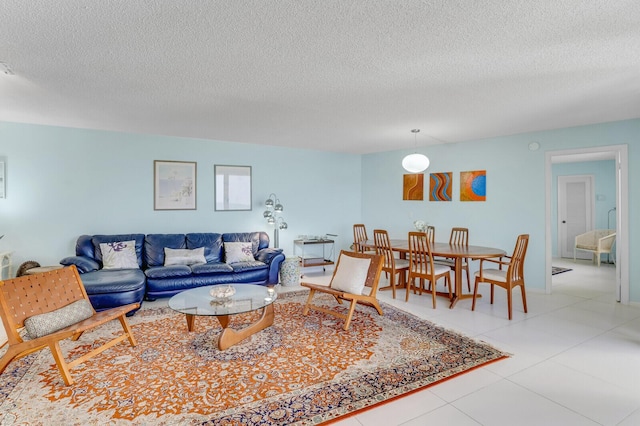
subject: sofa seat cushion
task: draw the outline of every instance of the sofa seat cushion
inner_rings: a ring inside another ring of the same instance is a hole
[[[119,270],[103,270],[85,273],[80,276],[88,295],[106,293],[120,293],[139,290],[144,287],[146,282],[144,273],[138,269],[123,269]]]
[[[575,247],[579,249],[581,249],[595,251],[598,249],[597,244],[592,245],[586,244],[577,244]]]
[[[263,262],[254,260],[255,261],[242,262],[234,263],[230,265],[233,268],[234,272],[243,272],[255,270],[266,269],[269,267]]]
[[[231,267],[232,266],[222,262],[215,262],[211,263],[191,265],[191,270],[194,275],[221,274],[231,273],[235,270]]]
[[[166,278],[187,277],[191,275],[191,268],[186,265],[172,265],[170,266],[163,266],[151,267],[145,270],[145,275],[149,278],[157,279],[160,278]]]

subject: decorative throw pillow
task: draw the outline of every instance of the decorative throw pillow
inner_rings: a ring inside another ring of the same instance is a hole
[[[100,247],[102,254],[104,269],[135,269],[139,268],[135,248],[135,240],[130,240],[132,241],[100,243]]]
[[[89,301],[85,299],[81,299],[56,310],[46,313],[33,316],[25,319],[24,324],[29,337],[33,339],[47,335],[79,322],[90,317],[94,314],[93,308]]]
[[[224,242],[225,256],[225,262],[229,264],[241,262],[246,262],[255,260],[253,255],[251,242]]]
[[[164,266],[177,265],[190,265],[207,263],[204,254],[204,247],[193,249],[173,249],[164,247],[165,257]]]
[[[362,294],[365,285],[369,267],[372,259],[357,258],[341,254],[338,261],[338,265],[332,280],[331,283],[331,288],[353,294]]]

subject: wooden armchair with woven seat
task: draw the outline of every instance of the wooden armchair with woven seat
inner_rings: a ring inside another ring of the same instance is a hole
[[[310,292],[306,303],[303,309],[303,315],[308,315],[310,309],[325,313],[344,320],[343,330],[348,330],[357,304],[362,304],[375,308],[379,315],[384,315],[377,299],[377,292],[384,259],[381,255],[342,251],[340,254],[330,282],[329,286],[303,282],[299,285],[309,288]],[[316,293],[331,294],[340,305],[344,301],[351,302],[347,314],[327,308],[312,303]]]
[[[74,383],[69,370],[85,361],[126,339],[133,347],[137,344],[126,319],[127,313],[140,307],[137,302],[96,313],[91,304],[76,267],[72,266],[33,275],[26,275],[12,279],[0,281],[0,312],[8,341],[8,347],[5,354],[0,360],[0,373],[2,373],[10,362],[42,349],[49,347],[66,386]],[[68,363],[62,353],[59,342],[68,338],[78,340],[84,332],[116,319],[120,320],[124,333]]]

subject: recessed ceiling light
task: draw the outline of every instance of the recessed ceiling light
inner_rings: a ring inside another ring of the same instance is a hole
[[[14,75],[14,73],[10,66],[7,64],[3,62],[0,62],[0,72],[1,72],[7,75]]]

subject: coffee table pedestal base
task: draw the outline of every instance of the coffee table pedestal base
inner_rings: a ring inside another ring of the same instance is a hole
[[[224,350],[254,334],[272,325],[274,321],[274,312],[273,303],[263,308],[262,314],[259,320],[249,326],[239,330],[235,330],[228,327],[230,320],[230,315],[221,315],[217,317],[223,329],[223,330],[218,339],[218,346],[220,350]],[[195,315],[186,314],[186,318],[188,330],[193,332]]]

